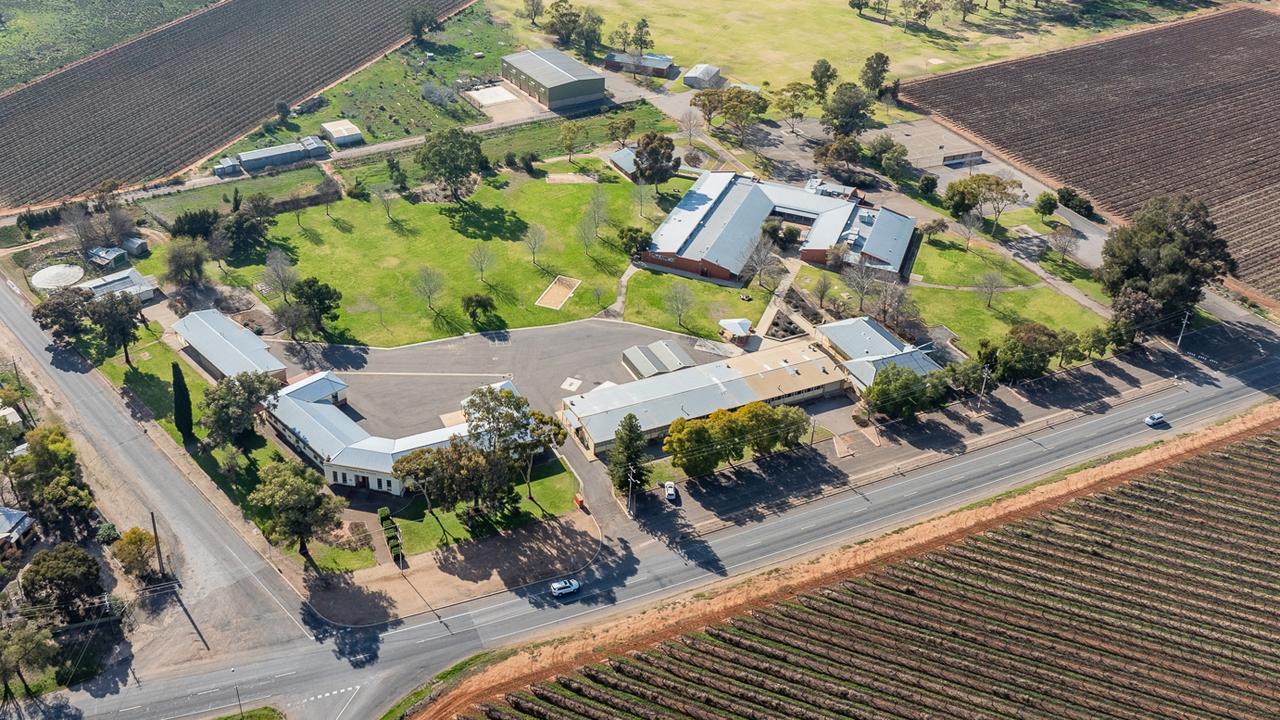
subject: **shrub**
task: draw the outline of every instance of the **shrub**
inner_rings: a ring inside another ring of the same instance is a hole
[[[932,195],[936,192],[938,184],[938,176],[927,173],[922,175],[919,181],[919,192],[923,195],[927,196]]]
[[[391,516],[390,507],[380,507],[377,511],[379,519],[382,525],[386,525]]]
[[[114,524],[109,522],[103,522],[96,527],[95,539],[99,544],[106,545],[110,545],[120,538],[120,533]]]
[[[521,165],[526,173],[532,175],[535,171],[535,165],[539,159],[537,153],[530,151],[521,155],[520,160]]]
[[[513,150],[507,150],[504,156],[504,164],[508,167],[513,169],[518,167],[519,163],[517,155]]]
[[[437,107],[446,107],[457,99],[457,92],[451,88],[440,85],[431,81],[427,81],[422,85],[421,92],[422,98],[429,103]]]

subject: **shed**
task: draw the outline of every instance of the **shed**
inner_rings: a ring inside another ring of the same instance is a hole
[[[608,159],[610,163],[620,172],[629,179],[634,179],[636,168],[636,158],[635,151],[629,147],[623,147],[610,155]]]
[[[112,293],[125,293],[133,296],[144,302],[152,298],[158,288],[158,284],[154,276],[142,276],[137,269],[133,267],[78,284],[77,287],[89,289],[97,298]]]
[[[149,245],[146,239],[139,237],[129,237],[123,241],[122,246],[127,253],[132,256],[137,257],[145,255],[149,252]]]
[[[280,145],[242,152],[237,155],[238,164],[246,171],[252,172],[274,166],[291,164],[306,159],[309,155],[301,143],[288,143]]]
[[[605,78],[578,61],[551,47],[508,55],[502,58],[501,76],[546,107],[552,110],[602,101],[605,97]]]
[[[23,545],[34,533],[35,524],[33,519],[24,511],[17,509],[5,507],[0,507],[0,551],[7,554],[20,549]]]
[[[322,135],[338,148],[361,144],[364,140],[361,130],[349,120],[342,119],[324,123],[320,126]]]
[[[324,157],[328,155],[328,149],[320,138],[316,136],[304,136],[299,142],[303,149],[306,157],[313,158]]]
[[[663,78],[671,78],[677,70],[672,56],[653,53],[645,53],[641,55],[613,51],[607,54],[604,60],[604,65],[607,70],[633,73]]]
[[[214,377],[227,377],[246,372],[264,372],[282,381],[286,379],[287,368],[283,363],[270,354],[264,341],[252,332],[216,310],[210,309],[190,313],[175,323],[172,328],[188,345],[194,359]]]
[[[699,89],[717,88],[723,83],[720,68],[716,66],[703,63],[699,63],[692,68],[684,75],[684,82],[688,87]]]
[[[743,318],[736,318],[732,319],[721,319],[718,324],[725,336],[731,339],[736,339],[746,337],[751,334],[751,323],[749,319]]]
[[[213,169],[214,175],[221,178],[232,177],[242,174],[243,169],[238,160],[227,156],[223,156]]]
[[[125,250],[117,247],[112,247],[94,246],[88,251],[89,261],[100,268],[105,269],[112,269],[124,266],[128,260],[128,256]]]
[[[11,424],[18,425],[22,424],[21,416],[15,408],[7,406],[0,406],[0,424],[6,425]]]

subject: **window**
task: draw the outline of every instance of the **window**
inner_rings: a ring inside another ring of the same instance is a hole
[[[336,471],[332,471],[333,478],[333,482],[338,482],[338,472]]]
[[[383,482],[382,478],[378,477],[377,480],[376,486],[379,490],[383,489]]]
[[[345,471],[341,473],[342,479],[342,483],[344,484],[348,484],[348,481],[347,474]]]

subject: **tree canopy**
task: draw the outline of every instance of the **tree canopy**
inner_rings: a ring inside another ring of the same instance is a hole
[[[854,83],[842,83],[835,88],[825,106],[821,121],[822,126],[832,134],[838,136],[856,136],[868,129],[872,122],[870,112],[875,99]]]
[[[292,287],[294,299],[298,305],[308,310],[313,329],[319,331],[323,330],[325,321],[332,321],[337,319],[342,293],[330,285],[314,277],[308,277],[296,282]]]
[[[633,482],[640,490],[646,487],[651,475],[651,469],[645,464],[646,458],[645,452],[646,442],[638,418],[629,412],[621,421],[615,433],[614,444],[610,447],[608,457],[608,470],[610,478],[615,488],[625,492]]]
[[[674,154],[674,142],[670,137],[654,132],[647,132],[638,139],[635,154],[636,177],[641,183],[657,187],[672,178],[680,168],[681,162]]]
[[[208,441],[213,447],[231,443],[243,433],[253,428],[256,410],[260,406],[273,407],[274,395],[282,386],[281,381],[264,372],[248,372],[224,377],[207,389],[201,402],[202,414],[200,422],[208,431]]]
[[[55,291],[43,302],[34,308],[32,316],[39,326],[49,332],[55,341],[60,343],[74,341],[90,330],[88,319],[88,307],[94,296],[92,291],[85,288],[67,287]]]
[[[324,479],[320,474],[296,461],[270,463],[260,471],[260,483],[249,496],[250,503],[269,509],[272,515],[270,533],[279,542],[297,543],[299,555],[310,557],[307,542],[319,535],[337,528],[341,525],[341,515],[346,506],[346,501],[323,491]]]
[[[457,127],[430,133],[416,155],[416,160],[423,169],[426,180],[443,185],[448,188],[455,202],[461,202],[460,191],[470,177],[486,167],[479,137]],[[565,0],[558,0],[552,6],[553,19],[556,6]]]
[[[46,604],[59,606],[60,610],[69,617],[78,618],[85,602],[104,592],[99,576],[99,563],[88,551],[76,545],[63,542],[50,549],[37,552],[21,576],[21,587],[28,601],[34,604]]]
[[[128,345],[137,341],[139,331],[142,326],[141,315],[141,305],[136,296],[123,293],[108,293],[96,299],[88,305],[88,316],[98,328],[98,333],[106,352],[110,354],[123,349],[126,365],[132,366]]]

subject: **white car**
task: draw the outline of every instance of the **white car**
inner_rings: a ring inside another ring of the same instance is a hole
[[[1165,423],[1165,416],[1161,413],[1154,413],[1143,419],[1145,424],[1150,427],[1156,427]]]
[[[670,501],[676,500],[677,496],[677,492],[675,483],[671,481],[668,481],[663,484],[666,499]]]
[[[571,579],[566,579],[553,582],[550,587],[551,593],[554,597],[559,597],[577,592],[581,586],[578,581]]]

